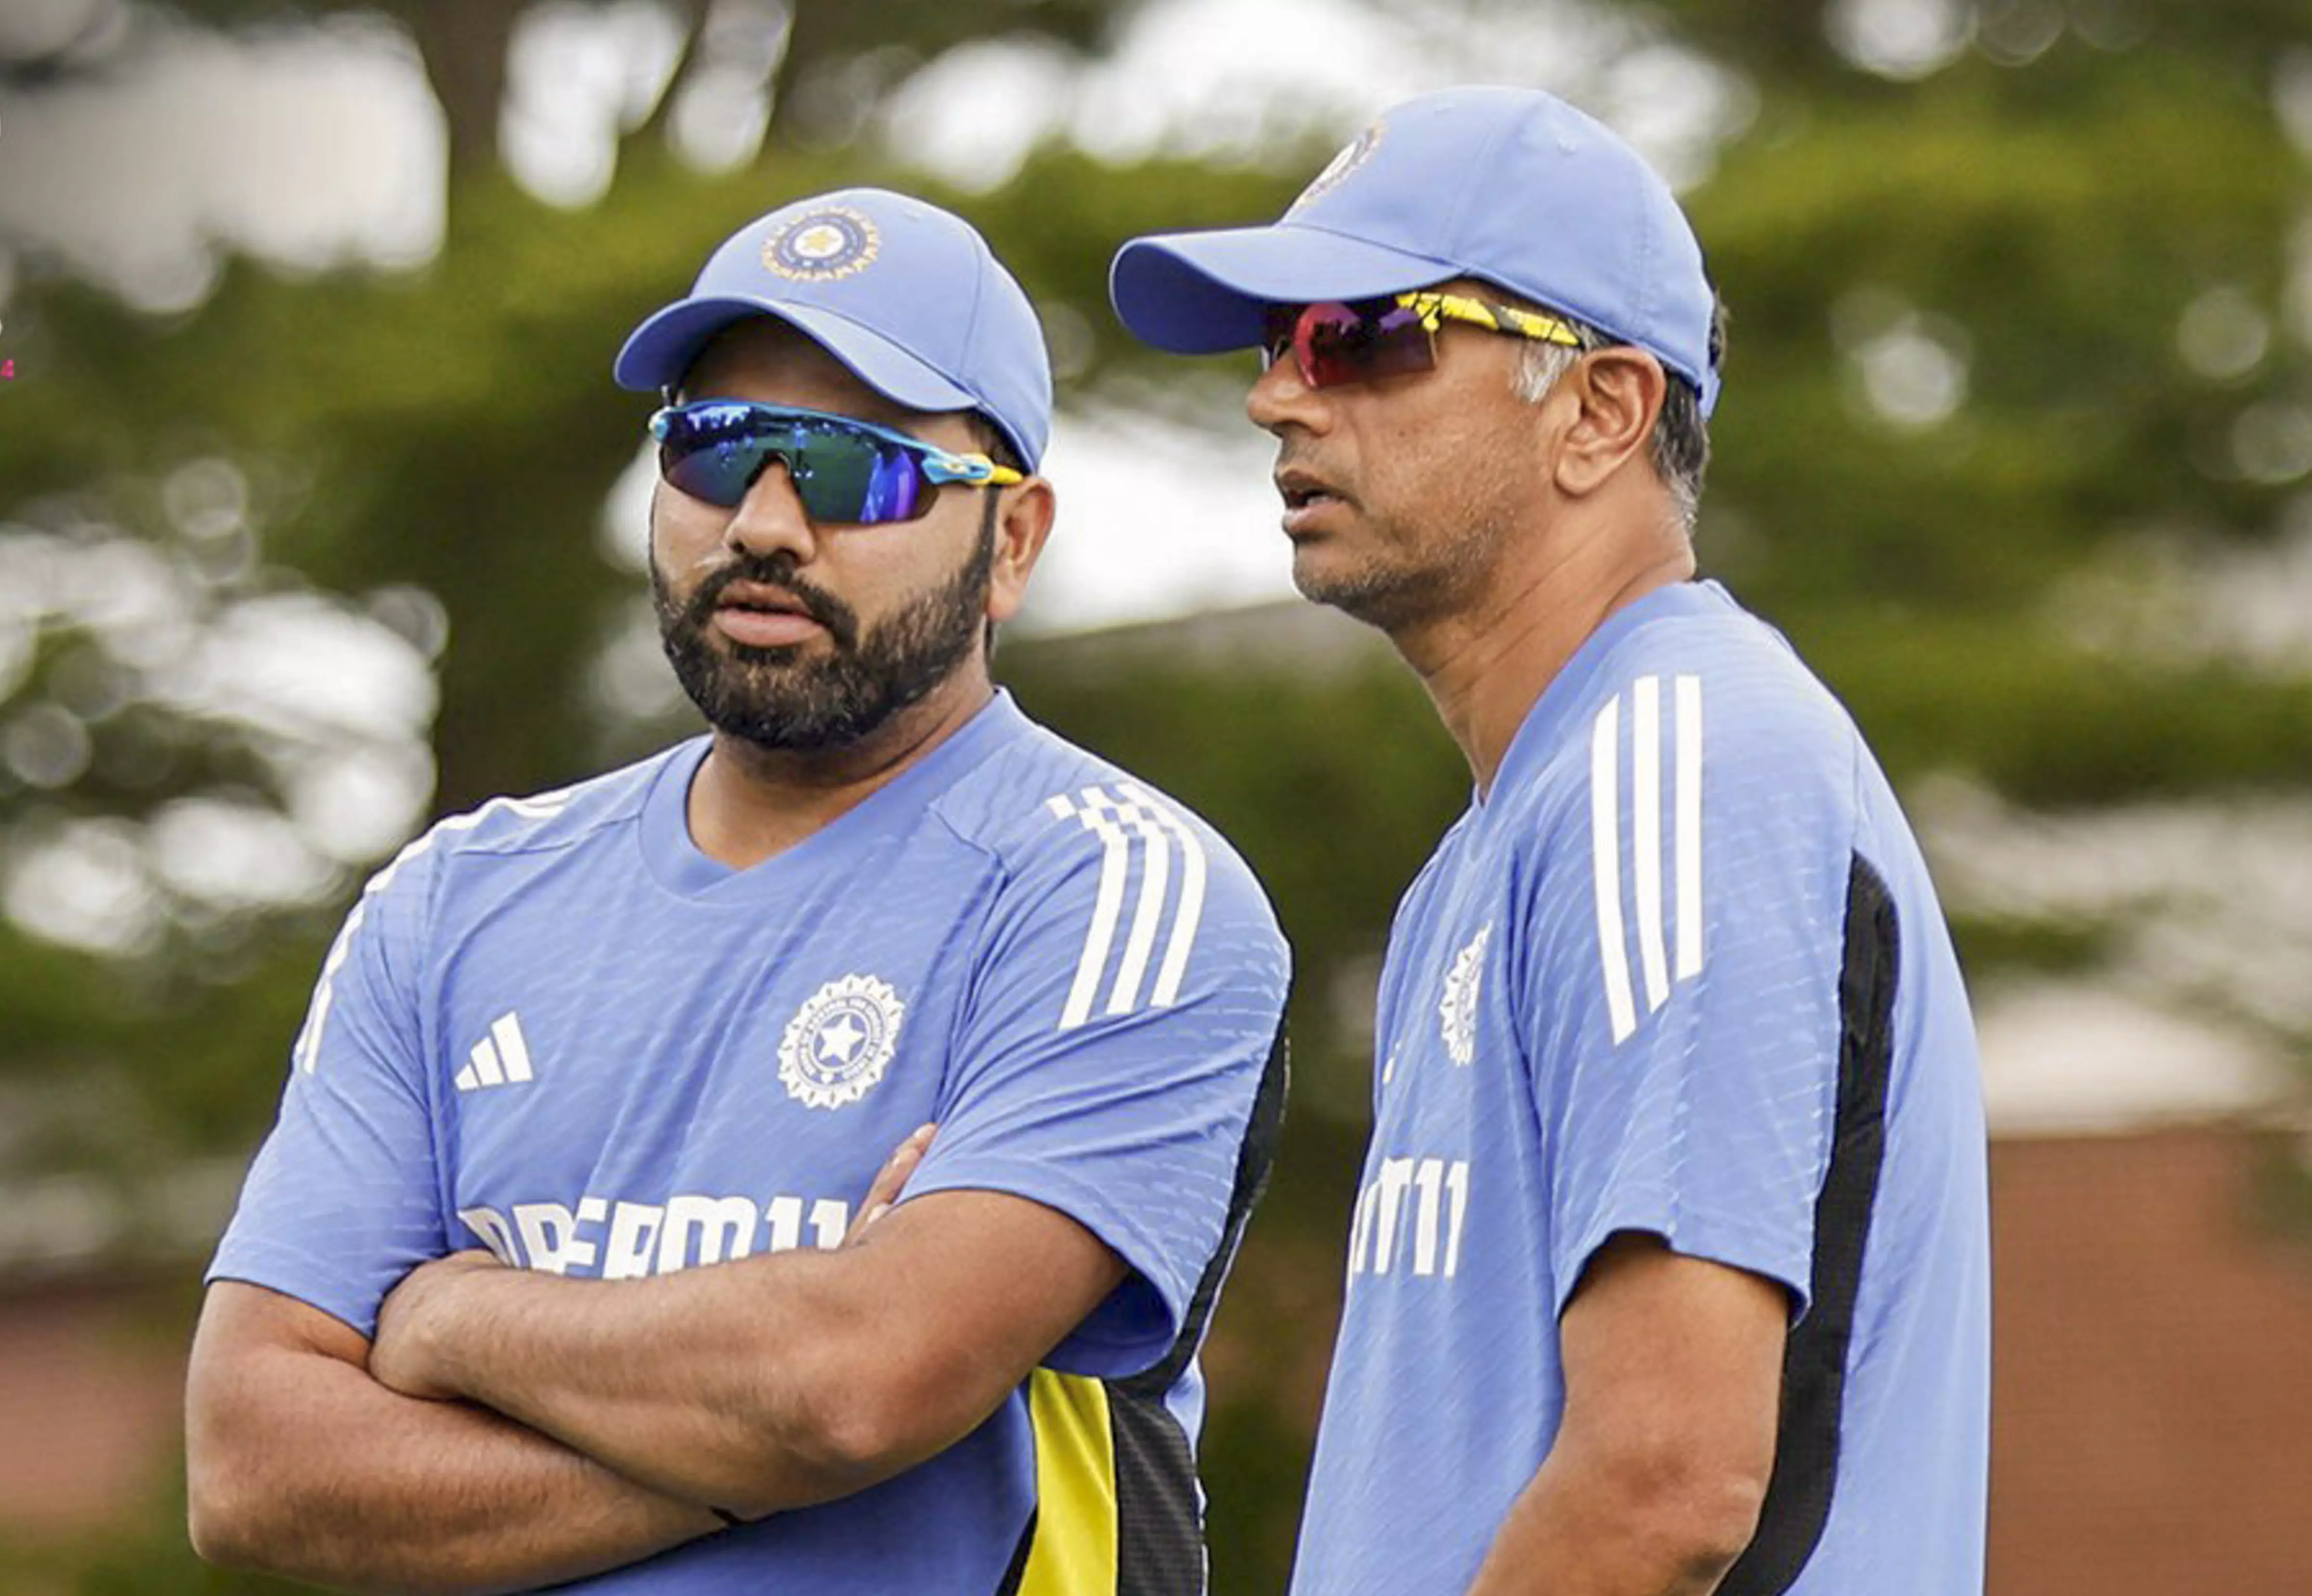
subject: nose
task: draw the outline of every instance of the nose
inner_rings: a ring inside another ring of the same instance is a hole
[[[1302,377],[1297,362],[1289,354],[1270,362],[1254,382],[1246,396],[1246,412],[1254,424],[1272,433],[1281,433],[1285,427],[1296,425],[1312,432],[1322,432],[1327,428],[1327,408]]]
[[[816,554],[816,529],[801,505],[785,462],[775,456],[749,485],[747,493],[726,523],[723,542],[734,552],[758,555],[787,551],[799,564],[810,563]]]

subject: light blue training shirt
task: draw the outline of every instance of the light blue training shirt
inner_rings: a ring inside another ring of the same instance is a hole
[[[847,1499],[772,1516],[575,1586],[587,1592],[803,1596],[1037,1590],[1038,1560],[1089,1536],[1117,1544],[1114,1589],[1197,1592],[1204,1572],[1192,1449],[1203,1404],[1195,1353],[1244,1216],[1265,1173],[1280,1109],[1286,948],[1256,878],[1214,832],[1171,800],[1035,725],[1003,695],[916,764],[808,841],[740,873],[705,857],[690,839],[684,806],[705,738],[569,789],[488,806],[435,825],[370,883],[329,953],[293,1059],[282,1108],[209,1273],[289,1294],[370,1335],[383,1295],[419,1262],[478,1244],[521,1268],[613,1280],[707,1266],[795,1246],[835,1247],[887,1153],[921,1122],[941,1126],[906,1199],[962,1188],[1014,1193],[1068,1214],[1109,1245],[1130,1276],[978,1431],[922,1466]],[[1037,1428],[1056,1423],[1095,1434],[1053,1453],[1097,1478],[1038,1481]]]
[[[1982,1591],[1989,1371],[1989,1289],[1984,1135],[1974,1032],[1948,931],[1910,828],[1848,715],[1779,636],[1709,583],[1659,589],[1609,618],[1553,681],[1518,730],[1490,792],[1451,828],[1397,911],[1379,999],[1372,1137],[1351,1229],[1344,1302],[1292,1584],[1295,1596],[1402,1596],[1466,1590],[1505,1517],[1552,1449],[1565,1403],[1557,1325],[1592,1253],[1617,1231],[1653,1233],[1675,1250],[1780,1282],[1792,1304],[1775,1470],[1757,1537],[1718,1596],[1964,1596]]]

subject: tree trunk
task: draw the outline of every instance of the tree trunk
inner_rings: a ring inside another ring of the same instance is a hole
[[[454,197],[462,180],[494,171],[499,157],[498,128],[506,81],[512,33],[521,8],[520,0],[405,0],[398,8],[416,39],[429,81],[442,107],[446,122],[451,193]]]
[[[621,138],[619,154],[622,165],[626,151],[663,142],[667,137],[674,109],[689,72],[698,54],[707,17],[709,0],[687,0],[679,9],[686,31],[658,100],[645,118]]]

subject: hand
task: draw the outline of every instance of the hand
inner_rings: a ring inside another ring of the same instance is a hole
[[[404,1278],[383,1300],[369,1355],[369,1374],[381,1384],[405,1396],[433,1400],[454,1400],[463,1394],[449,1383],[436,1355],[439,1344],[431,1332],[438,1329],[445,1303],[461,1278],[504,1267],[491,1252],[474,1248],[422,1264]]]
[[[858,1242],[869,1227],[891,1208],[906,1182],[919,1164],[936,1131],[936,1125],[926,1123],[912,1133],[893,1150],[862,1200],[855,1217],[842,1243],[845,1248]]]

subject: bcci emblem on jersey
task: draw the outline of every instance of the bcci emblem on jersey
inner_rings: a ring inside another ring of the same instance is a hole
[[[813,1108],[835,1109],[859,1101],[880,1081],[895,1051],[906,1006],[891,985],[871,975],[852,974],[822,985],[801,1007],[786,1026],[779,1048],[779,1077],[793,1097]]]
[[[1453,1064],[1466,1067],[1474,1063],[1476,1023],[1484,959],[1493,928],[1489,920],[1467,945],[1460,950],[1447,977],[1438,1011],[1441,1033]]]

